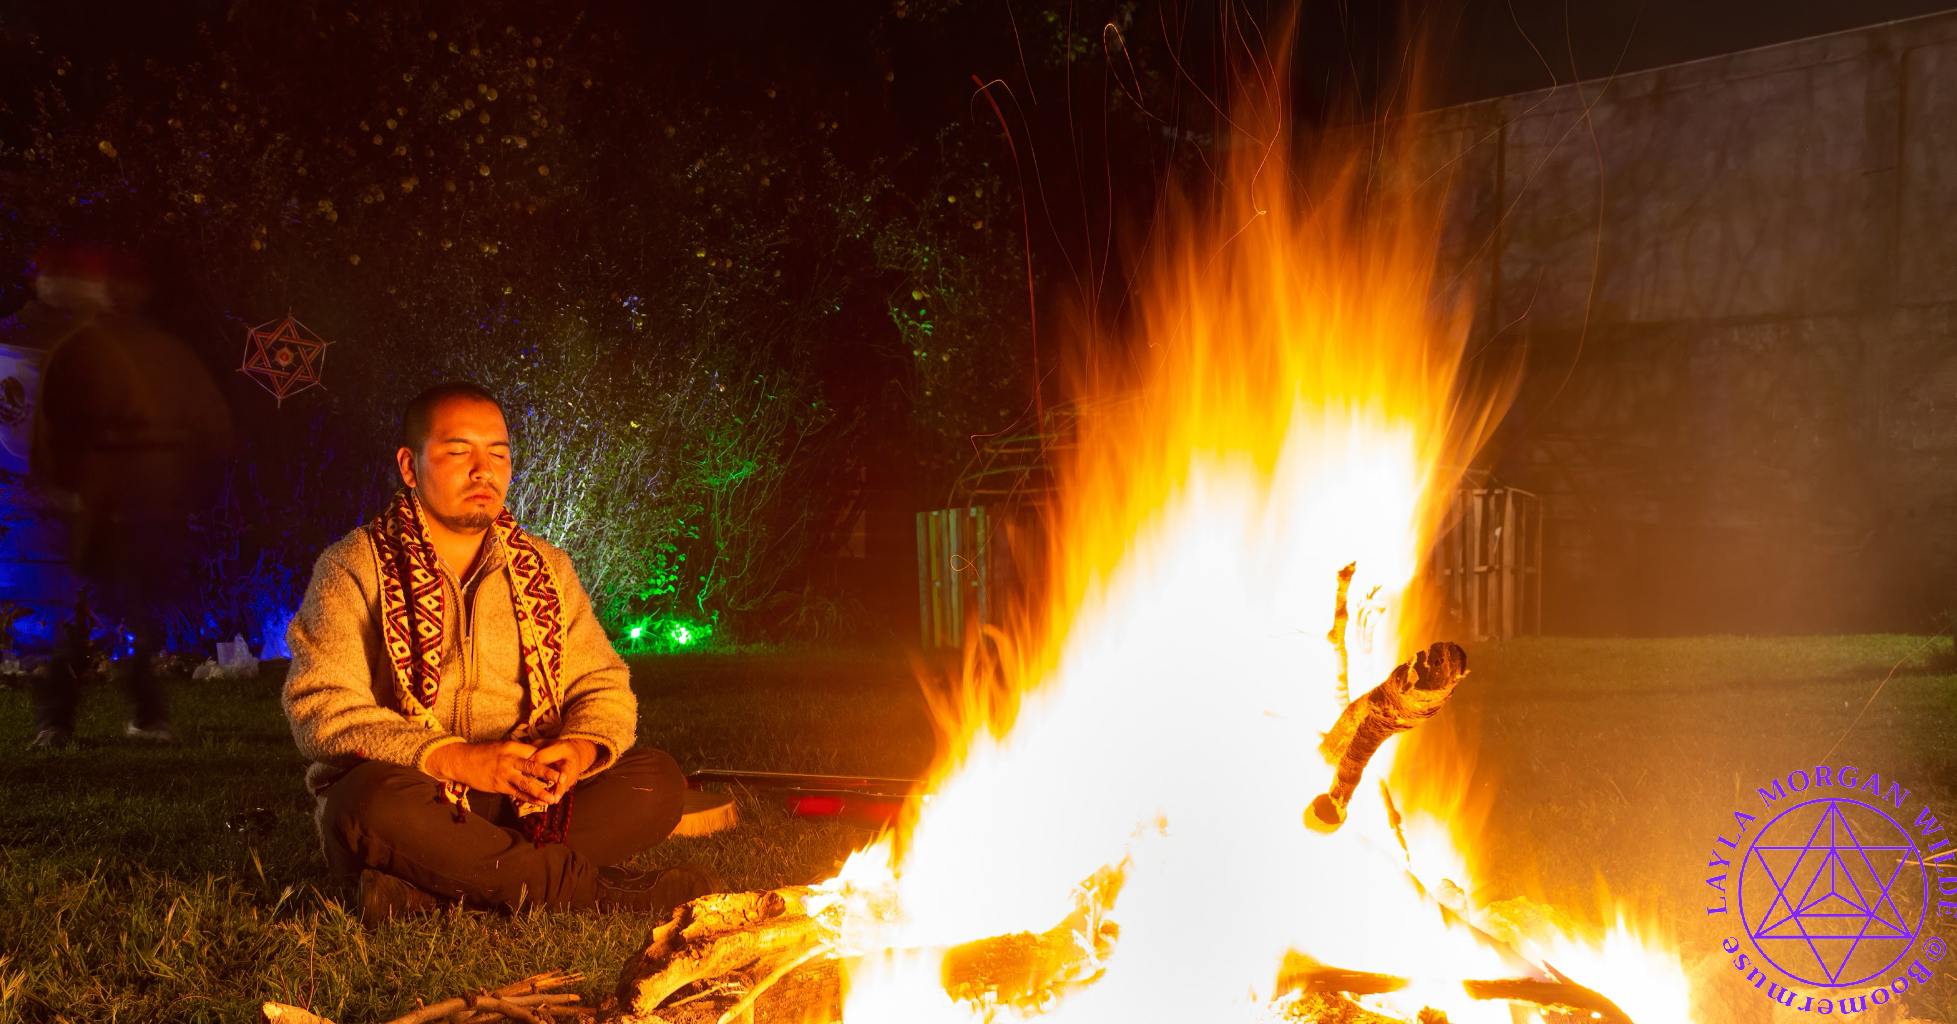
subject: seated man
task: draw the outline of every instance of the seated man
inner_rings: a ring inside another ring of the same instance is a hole
[[[396,459],[404,485],[383,513],[323,552],[288,637],[293,656],[283,702],[300,751],[315,762],[306,773],[329,865],[338,876],[360,879],[363,918],[373,924],[403,910],[451,901],[486,907],[610,908],[657,912],[719,888],[711,872],[689,865],[636,874],[613,866],[666,838],[681,818],[684,781],[674,760],[664,752],[634,748],[637,708],[625,665],[607,641],[566,554],[520,528],[503,505],[512,474],[511,451],[502,409],[487,391],[456,382],[427,390],[407,404]]]

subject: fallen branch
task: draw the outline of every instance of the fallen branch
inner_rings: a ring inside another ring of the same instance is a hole
[[[584,980],[585,976],[581,971],[568,972],[552,971],[528,977],[517,982],[492,991],[490,995],[505,999],[539,994]]]
[[[574,993],[554,993],[504,996],[497,993],[487,993],[453,998],[425,1006],[386,1023],[389,1024],[424,1024],[480,1008],[489,1009],[513,1017],[496,1006],[512,1006],[528,1011],[532,1009],[579,1002],[580,997]]]
[[[513,1000],[505,1000],[492,996],[484,995],[475,997],[471,1001],[471,1008],[490,1010],[526,1024],[546,1024],[546,1018],[540,1016]]]

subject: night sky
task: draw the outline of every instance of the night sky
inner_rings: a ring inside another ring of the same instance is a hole
[[[1375,0],[1316,0],[1303,4],[1297,73],[1304,104],[1373,95],[1401,61],[1411,29],[1430,35],[1434,59],[1429,105],[1444,105],[1645,69],[1940,11],[1951,6],[1948,0],[1541,0],[1450,0],[1398,3]],[[889,2],[785,3],[774,0],[727,4],[544,4],[539,9],[584,10],[638,24],[649,38],[688,42],[686,49],[702,56],[767,55],[748,64],[757,74],[793,63],[847,80],[866,59],[864,23],[890,8]],[[43,34],[56,48],[108,57],[163,57],[188,45],[199,21],[272,18],[296,5],[260,0],[182,0],[170,3],[102,2],[53,3],[5,0],[0,15],[17,27]],[[968,74],[1007,74],[1004,32],[956,36],[965,52],[918,54],[917,58],[963,86]],[[1175,5],[1137,4],[1139,21],[1160,5],[1183,13],[1172,32],[1187,33],[1186,54],[1199,64],[1217,4],[1191,3]],[[963,5],[1003,30],[1012,5],[981,0]],[[21,81],[7,80],[7,99],[18,99]],[[1289,5],[1261,4],[1267,18]]]

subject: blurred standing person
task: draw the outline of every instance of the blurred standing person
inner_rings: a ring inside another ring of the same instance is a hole
[[[158,608],[190,585],[190,513],[209,504],[217,460],[233,442],[227,406],[212,379],[188,348],[138,313],[149,289],[138,265],[129,256],[105,250],[63,245],[37,255],[37,295],[62,316],[46,316],[44,322],[59,321],[41,377],[32,435],[31,474],[53,493],[71,522],[71,565],[89,589],[88,603],[102,620],[127,626],[134,638],[132,655],[117,663],[116,674],[130,706],[127,736],[167,741],[177,738],[152,660],[163,644]],[[88,673],[88,623],[80,620],[67,630],[31,694],[37,748],[64,747],[71,739],[82,684]]]
[[[50,247],[35,256],[35,298],[8,317],[0,318],[0,343],[28,349],[47,350],[109,305],[106,258],[79,247]]]

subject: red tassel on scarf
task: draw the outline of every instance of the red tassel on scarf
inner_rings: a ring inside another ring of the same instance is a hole
[[[572,803],[576,788],[574,784],[557,803],[548,806],[542,811],[520,818],[519,823],[522,834],[538,848],[554,843],[562,844],[567,842]]]

